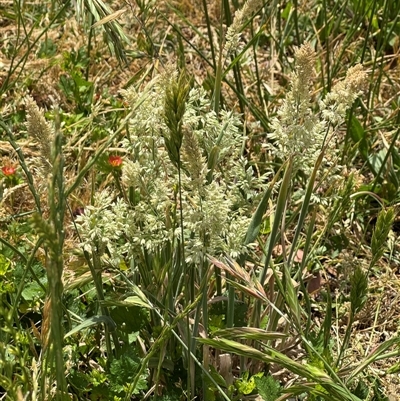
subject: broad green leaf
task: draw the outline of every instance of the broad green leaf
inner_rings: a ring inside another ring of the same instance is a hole
[[[358,144],[358,148],[364,160],[367,160],[368,156],[368,143],[366,137],[366,132],[357,118],[353,115],[350,120],[348,129],[351,137],[354,142],[354,143]]]
[[[264,401],[275,401],[281,393],[281,387],[279,381],[275,380],[272,376],[263,376],[261,377],[254,377],[254,380],[257,386],[258,391],[260,395]]]
[[[0,276],[1,276],[5,275],[7,271],[10,266],[11,263],[9,259],[7,258],[2,254],[0,254]]]

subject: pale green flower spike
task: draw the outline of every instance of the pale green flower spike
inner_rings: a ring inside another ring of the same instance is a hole
[[[53,141],[54,137],[54,133],[52,128],[43,115],[43,111],[39,108],[35,102],[32,97],[28,96],[25,100],[26,109],[27,113],[27,129],[28,135],[34,138],[37,142],[39,146],[41,157],[41,161],[44,167],[48,169],[51,164],[51,145]]]
[[[236,257],[248,251],[248,246],[243,245],[247,230],[254,207],[268,182],[265,176],[255,177],[248,161],[242,154],[243,143],[246,139],[240,126],[239,115],[223,110],[218,115],[210,108],[210,101],[205,90],[196,86],[190,90],[186,80],[169,71],[152,81],[138,94],[130,88],[123,93],[134,111],[129,122],[130,139],[123,140],[122,145],[130,156],[124,159],[121,180],[127,194],[133,194],[130,203],[122,199],[115,200],[107,193],[97,194],[94,205],[85,208],[85,213],[76,219],[85,250],[98,252],[104,257],[108,254],[112,263],[117,265],[122,257],[141,257],[145,249],[147,253],[157,252],[177,240],[185,244],[185,257],[187,262],[197,263],[209,254],[217,256],[224,254]],[[178,167],[180,166],[181,178],[179,182]],[[178,218],[182,209],[183,219]]]
[[[309,175],[312,170],[324,144],[328,144],[338,126],[344,122],[346,112],[351,106],[354,101],[360,94],[360,89],[366,78],[366,74],[359,65],[349,69],[345,79],[337,84],[325,98],[319,102],[320,112],[315,112],[312,107],[310,89],[314,73],[315,53],[309,44],[305,44],[295,51],[296,69],[290,76],[291,82],[291,88],[278,112],[278,116],[271,122],[271,132],[267,135],[271,140],[271,144],[266,145],[273,155],[283,160],[294,156],[294,171],[299,169]],[[329,152],[336,150],[328,147],[325,161],[329,159]]]
[[[233,50],[237,50],[238,48],[241,34],[241,30],[246,21],[256,12],[261,8],[263,4],[263,0],[249,0],[245,2],[242,8],[236,11],[234,17],[232,24],[228,28],[225,39],[226,40],[223,53],[224,53],[225,57],[229,56]]]

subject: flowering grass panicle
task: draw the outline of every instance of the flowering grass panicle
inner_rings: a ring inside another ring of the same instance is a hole
[[[110,262],[117,267],[123,254],[126,250],[124,244],[120,243],[121,236],[126,232],[127,222],[127,206],[121,198],[114,201],[112,195],[107,191],[97,192],[94,198],[94,204],[86,206],[83,213],[76,217],[76,221],[82,243],[81,247],[90,254],[93,252],[102,257],[107,249],[110,256]]]
[[[245,137],[240,129],[240,118],[232,112],[222,111],[218,115],[212,110],[208,96],[203,88],[195,87],[190,90],[185,86],[184,106],[173,102],[171,89],[180,94],[180,87],[169,87],[170,92],[166,94],[166,88],[173,82],[165,77],[152,80],[135,98],[129,89],[123,93],[134,111],[129,122],[129,139],[123,140],[123,145],[131,156],[123,158],[121,180],[130,199],[112,202],[109,194],[98,195],[95,204],[77,218],[86,248],[103,252],[106,246],[112,249],[112,258],[116,260],[125,252],[124,257],[142,257],[144,252],[157,252],[184,236],[186,262],[197,263],[208,253],[215,255],[227,254],[236,256],[246,251],[243,242],[254,206],[254,199],[264,189],[266,180],[254,178],[251,167],[241,153]],[[171,135],[182,134],[182,142],[174,151],[171,146],[176,144]],[[166,120],[165,96],[169,97],[170,120]],[[176,149],[179,153],[180,162],[176,163]],[[169,140],[170,150],[165,144]],[[179,176],[179,163],[182,168]],[[182,210],[182,219],[178,216]]]
[[[158,252],[177,238],[185,245],[186,262],[197,263],[208,253],[215,256],[226,254],[236,257],[246,251],[243,241],[254,207],[254,203],[266,187],[266,176],[255,177],[252,166],[242,154],[243,145],[246,138],[241,129],[239,117],[232,112],[221,110],[218,114],[210,107],[211,103],[205,90],[196,86],[189,90],[187,81],[175,74],[164,75],[149,82],[142,92],[132,96],[133,91],[129,89],[123,93],[133,112],[129,124],[129,137],[122,141],[128,155],[121,164],[123,185],[130,198],[113,202],[109,194],[98,195],[95,205],[88,207],[84,215],[77,219],[81,224],[80,230],[84,235],[86,248],[103,254],[106,246],[114,261],[123,256],[141,257],[144,248],[148,252]],[[328,121],[312,110],[310,88],[316,54],[307,43],[295,52],[297,66],[291,77],[291,88],[276,118],[272,123],[273,132],[269,136],[273,141],[270,152],[282,159],[295,156],[295,167],[309,173],[312,169],[324,142],[325,136],[329,129]],[[333,105],[336,99],[347,98],[345,107],[349,107],[364,74],[357,68],[350,72],[343,84],[336,87],[335,97],[329,97],[328,102]]]
[[[166,79],[161,76],[157,76],[145,86],[143,90],[138,92],[135,88],[131,87],[126,90],[120,91],[127,105],[133,112],[132,118],[130,119],[129,124],[132,129],[130,136],[123,141],[123,146],[127,149],[133,152],[133,155],[136,159],[146,152],[142,152],[141,149],[156,148],[164,143],[159,131],[165,128],[165,123],[162,117],[164,109],[164,100],[165,86],[163,83]]]
[[[310,87],[313,74],[313,66],[315,58],[315,53],[308,43],[295,51],[296,69],[290,76],[291,82],[291,90],[288,92],[282,105],[278,112],[278,117],[272,120],[271,126],[272,130],[267,136],[274,142],[271,148],[272,154],[283,160],[296,154],[294,167],[310,172],[319,153],[324,137],[324,123],[319,121],[316,115],[312,112],[310,100]]]
[[[51,144],[53,143],[53,139],[54,133],[52,127],[48,124],[43,115],[43,113],[32,98],[29,96],[25,99],[25,103],[27,112],[27,129],[28,135],[34,138],[38,143],[41,155],[41,160],[43,167],[47,169],[51,164]]]
[[[141,169],[140,165],[137,161],[135,162],[130,160],[126,160],[123,165],[122,168],[122,183],[127,187],[131,187],[136,188],[140,187],[141,183],[141,177],[140,179]]]
[[[261,8],[263,4],[263,0],[247,0],[241,9],[237,10],[235,13],[234,18],[232,24],[228,28],[225,39],[226,40],[223,53],[224,53],[225,57],[229,56],[233,50],[237,50],[240,42],[241,30],[245,22],[256,12]]]
[[[206,158],[202,155],[202,151],[199,145],[199,142],[197,137],[194,133],[191,127],[185,127],[184,131],[182,149],[182,160],[184,168],[186,169],[190,176],[193,181],[193,187],[199,187],[203,184],[206,177],[207,172],[206,163]]]
[[[221,110],[218,116],[211,108],[206,91],[202,88],[194,88],[190,91],[183,122],[184,126],[191,129],[198,142],[201,149],[209,156],[213,153],[217,153],[217,163],[221,163],[224,167],[224,172],[229,172],[241,154],[242,145],[245,138],[239,128],[241,124],[239,116],[232,112]]]
[[[236,175],[229,179],[236,183],[232,188],[235,194],[235,208],[242,207],[240,208],[249,207],[249,203],[257,203],[257,199],[262,195],[261,189],[265,189],[267,180],[269,176],[269,171],[261,175],[256,175],[252,165],[243,155],[233,160],[233,165],[231,169]]]
[[[361,95],[363,87],[366,81],[367,75],[362,66],[360,65],[356,65],[348,69],[345,79],[337,83],[333,88],[331,92],[326,95],[326,97],[319,102],[320,110],[321,108],[322,118],[335,127],[343,123],[345,118],[346,113],[356,99]]]
[[[320,112],[313,110],[313,104],[311,100],[310,86],[312,82],[313,70],[315,59],[315,53],[309,44],[305,44],[295,51],[296,70],[291,76],[291,89],[287,94],[281,107],[278,111],[278,116],[272,120],[271,131],[268,135],[272,143],[267,145],[273,156],[285,160],[290,157],[294,157],[294,169],[303,171],[309,176],[321,151],[324,143],[328,143],[334,131],[344,120],[346,112],[360,93],[360,88],[366,76],[359,65],[349,70],[346,79],[335,86],[331,93],[328,93],[324,100],[319,101]],[[337,149],[328,148],[324,161],[330,164],[329,160],[335,159],[330,152],[337,153]]]

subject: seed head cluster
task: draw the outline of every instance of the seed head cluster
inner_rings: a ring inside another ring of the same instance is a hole
[[[329,145],[330,140],[344,121],[347,111],[361,92],[362,86],[366,79],[366,75],[361,66],[357,65],[349,70],[344,80],[337,83],[326,97],[318,102],[312,101],[311,85],[314,74],[315,53],[309,44],[305,44],[296,50],[295,55],[296,68],[290,77],[291,87],[277,113],[277,117],[272,120],[271,131],[267,134],[270,141],[266,146],[274,157],[284,160],[290,157],[294,158],[295,171],[300,170],[309,175],[314,167],[316,161],[325,143]],[[328,147],[325,160],[332,159],[332,154],[338,150],[333,147]],[[319,111],[315,109],[315,103],[319,104]],[[330,142],[335,146],[335,141]]]
[[[130,137],[121,142],[127,156],[123,158],[121,181],[125,191],[133,196],[128,200],[121,199],[108,192],[96,194],[95,205],[86,208],[84,213],[76,218],[85,249],[96,249],[105,257],[105,247],[110,260],[116,263],[124,255],[139,257],[145,252],[157,252],[176,241],[184,242],[186,261],[196,263],[203,259],[208,253],[213,255],[228,254],[235,257],[248,250],[243,242],[255,203],[268,181],[263,177],[255,177],[251,165],[241,154],[243,142],[246,138],[240,128],[240,117],[234,113],[223,110],[217,115],[210,107],[211,102],[205,90],[199,86],[188,87],[188,81],[170,73],[153,80],[140,93],[131,88],[122,93],[133,112],[129,124]]]

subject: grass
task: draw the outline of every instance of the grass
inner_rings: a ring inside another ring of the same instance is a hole
[[[389,2],[270,2],[225,0],[220,2],[145,2],[110,5],[97,1],[58,4],[54,2],[23,3],[16,1],[0,5],[3,17],[0,74],[1,111],[0,274],[0,398],[7,400],[285,400],[396,400],[399,394],[398,253],[399,157],[398,6]]]

